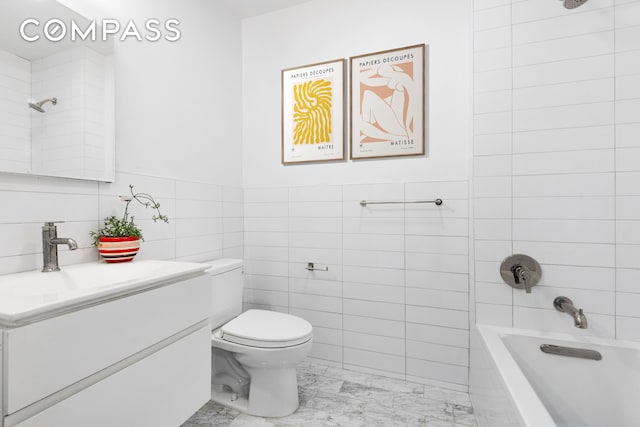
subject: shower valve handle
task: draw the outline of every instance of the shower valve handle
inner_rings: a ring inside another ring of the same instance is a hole
[[[503,279],[506,283],[514,288],[520,289],[524,289],[526,293],[531,293],[531,288],[537,284],[541,276],[541,269],[539,264],[532,258],[526,255],[520,254],[515,254],[504,259],[500,267],[500,273]]]

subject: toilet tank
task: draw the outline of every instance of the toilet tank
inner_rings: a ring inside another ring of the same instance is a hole
[[[203,263],[211,266],[206,272],[210,277],[212,289],[211,322],[212,329],[216,329],[243,312],[243,260],[235,259],[219,259]]]

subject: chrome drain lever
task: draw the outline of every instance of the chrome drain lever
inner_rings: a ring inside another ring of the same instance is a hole
[[[540,347],[541,351],[545,353],[578,358],[589,359],[598,361],[602,359],[602,356],[600,352],[594,350],[579,348],[561,346],[549,344],[541,344]]]

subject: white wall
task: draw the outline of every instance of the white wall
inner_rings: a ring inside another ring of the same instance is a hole
[[[61,247],[61,266],[97,259],[97,252],[90,244],[88,232],[97,228],[100,220],[110,214],[122,214],[122,205],[117,196],[126,193],[128,184],[154,195],[170,218],[170,224],[153,224],[150,211],[139,211],[137,217],[143,225],[145,238],[139,257],[162,259],[200,259],[227,256],[242,257],[242,213],[240,119],[240,21],[223,6],[206,0],[180,2],[166,1],[109,2],[118,12],[111,15],[120,18],[156,18],[173,17],[182,21],[183,38],[175,44],[128,41],[116,45],[114,56],[116,79],[116,181],[112,184],[18,175],[0,174],[0,236],[0,274],[41,268],[41,226],[44,221],[65,221],[59,228],[59,236],[77,238],[81,248],[72,252]]]
[[[306,2],[299,6],[248,19],[243,22],[243,158],[244,184],[249,187],[300,185],[419,181],[423,180],[464,179],[468,176],[467,154],[469,145],[471,108],[470,87],[470,3],[463,0],[400,0],[396,1],[336,0]],[[280,162],[281,155],[280,82],[282,69],[405,46],[426,43],[429,47],[427,106],[428,145],[426,157],[282,166]]]
[[[638,184],[640,169],[640,1],[594,0],[575,10],[566,10],[556,0],[474,0],[475,79],[474,92],[474,193],[476,293],[477,322],[636,340],[640,339],[640,190]],[[512,253],[523,253],[533,256],[542,264],[542,281],[528,296],[521,291],[513,291],[502,282],[498,270],[500,261]],[[576,330],[570,317],[552,308],[552,300],[559,295],[569,296],[578,307],[584,308],[590,326],[585,330]]]
[[[468,279],[469,268],[468,149],[470,145],[471,5],[468,1],[322,1],[309,3],[243,21],[243,163],[245,194],[246,305],[293,313],[310,321],[314,327],[314,344],[311,357],[324,363],[355,370],[462,390],[467,389],[468,343]],[[420,43],[429,44],[429,88],[427,92],[429,125],[428,155],[424,157],[281,166],[280,73],[282,69]],[[360,206],[359,200],[435,199],[444,198],[444,206],[418,205]],[[311,273],[304,269],[308,261],[330,270]]]
[[[116,151],[117,170],[159,176],[171,175],[176,178],[238,186],[242,177],[241,116],[242,85],[241,76],[241,37],[239,20],[220,2],[201,0],[187,2],[139,0],[134,1],[120,0],[109,5],[117,16],[142,22],[151,17],[162,20],[170,18],[179,19],[182,36],[178,42],[170,43],[127,42],[116,51],[116,137],[119,147],[126,147]]]

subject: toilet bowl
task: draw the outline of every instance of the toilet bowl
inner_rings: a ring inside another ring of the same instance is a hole
[[[312,326],[304,319],[289,314],[272,311],[252,309],[245,312],[241,312],[242,282],[242,260],[217,260],[209,263],[211,267],[207,272],[212,278],[212,314],[211,318],[212,334],[212,400],[218,403],[248,414],[265,417],[282,417],[294,412],[299,406],[296,367],[312,350]]]

